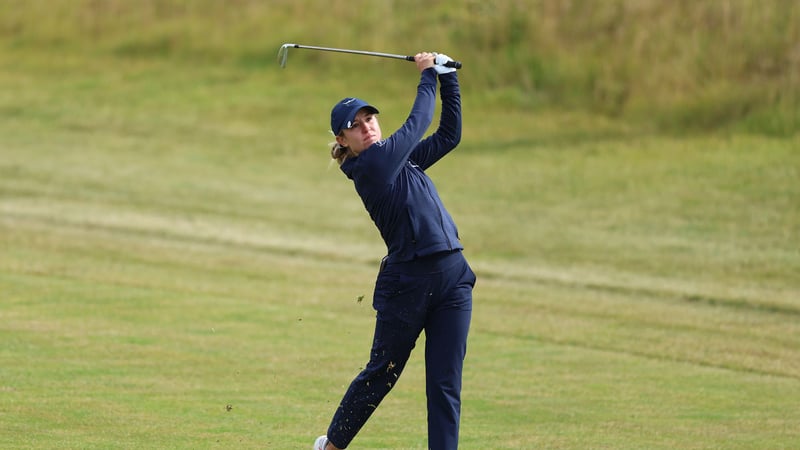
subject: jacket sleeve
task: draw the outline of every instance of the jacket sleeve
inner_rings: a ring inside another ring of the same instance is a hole
[[[435,133],[419,143],[409,158],[424,170],[431,166],[457,146],[461,138],[462,125],[461,102],[460,91],[456,71],[440,75],[442,106],[439,126]]]
[[[422,72],[414,104],[408,117],[402,126],[387,139],[374,144],[372,148],[362,153],[359,158],[368,168],[369,177],[376,183],[393,183],[403,167],[407,162],[412,151],[422,138],[432,122],[435,105],[437,83],[435,70],[431,68]]]

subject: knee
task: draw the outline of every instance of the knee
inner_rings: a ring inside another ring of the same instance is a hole
[[[392,388],[401,375],[405,365],[406,360],[387,358],[382,359],[371,359],[363,370],[362,370],[356,379],[366,383],[384,383],[388,389]]]
[[[443,371],[428,371],[426,383],[428,395],[440,396],[450,399],[458,399],[460,395],[462,383],[460,370],[445,370]]]

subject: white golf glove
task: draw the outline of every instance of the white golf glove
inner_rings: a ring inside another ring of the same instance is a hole
[[[446,55],[437,53],[435,57],[434,64],[435,62],[434,68],[438,74],[443,74],[453,72],[457,70],[452,67],[447,67],[443,65],[449,61],[453,61],[453,59]]]

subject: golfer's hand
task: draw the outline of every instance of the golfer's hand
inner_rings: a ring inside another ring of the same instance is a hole
[[[433,53],[423,52],[415,55],[414,59],[418,69],[421,72],[428,68],[434,67],[434,60],[436,55]]]
[[[434,68],[438,74],[442,74],[454,72],[457,70],[453,67],[449,67],[445,66],[445,64],[454,60],[447,55],[434,53],[435,57],[434,61],[435,63]]]

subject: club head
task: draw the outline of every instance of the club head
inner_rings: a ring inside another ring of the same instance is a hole
[[[278,53],[278,62],[281,67],[285,69],[288,57],[288,52],[289,48],[295,45],[295,44],[286,43],[281,46]]]

